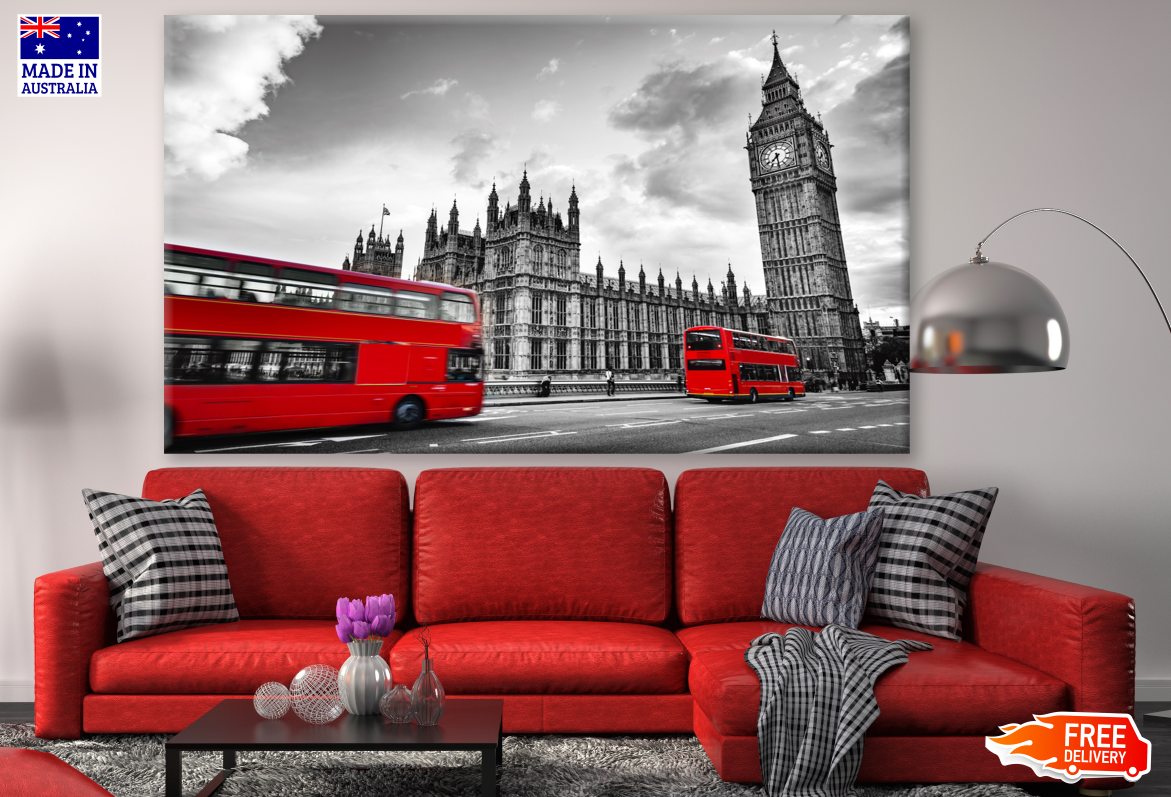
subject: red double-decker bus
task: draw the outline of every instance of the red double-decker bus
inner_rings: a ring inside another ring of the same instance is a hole
[[[483,394],[481,332],[477,298],[471,290],[174,245],[164,245],[165,357],[165,445],[175,437],[386,423],[400,429],[414,428],[425,420],[475,416],[481,411]]]
[[[687,395],[714,402],[736,399],[752,402],[776,398],[790,400],[806,394],[796,349],[792,341],[786,338],[713,327],[695,327],[684,332]]]

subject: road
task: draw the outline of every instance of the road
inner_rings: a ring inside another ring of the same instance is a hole
[[[377,426],[175,441],[174,453],[505,453],[514,454],[615,453],[741,453],[764,454],[823,453],[909,453],[909,393],[889,394],[846,393],[813,395],[793,401],[754,404],[713,404],[684,397],[647,400],[491,406],[474,418],[426,423],[416,431],[396,432]]]

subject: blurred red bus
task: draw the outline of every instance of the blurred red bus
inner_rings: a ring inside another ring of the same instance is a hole
[[[483,398],[481,332],[478,301],[470,290],[168,244],[164,246],[165,360],[165,445],[175,437],[385,423],[401,429],[414,428],[425,420],[473,416],[480,413]]]
[[[687,395],[717,402],[727,399],[742,399],[751,402],[772,398],[792,399],[806,394],[794,343],[789,339],[714,327],[695,327],[684,332]]]

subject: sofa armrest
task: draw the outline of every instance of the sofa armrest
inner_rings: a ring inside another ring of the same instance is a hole
[[[1133,599],[1121,594],[987,564],[979,564],[969,586],[968,604],[964,620],[963,638],[987,651],[1002,655],[1062,680],[1068,685],[1071,711],[1131,713],[1134,707],[1135,652],[1135,607]]]
[[[89,692],[88,675],[91,657],[96,650],[113,643],[115,636],[115,621],[109,601],[108,585],[101,561],[40,576],[34,582],[35,717],[35,734],[42,738],[79,738],[82,731],[82,698]]]

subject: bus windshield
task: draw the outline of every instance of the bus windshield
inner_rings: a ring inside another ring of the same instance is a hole
[[[709,330],[690,330],[686,332],[686,349],[689,351],[702,351],[721,350],[723,347],[720,330],[714,329]]]

